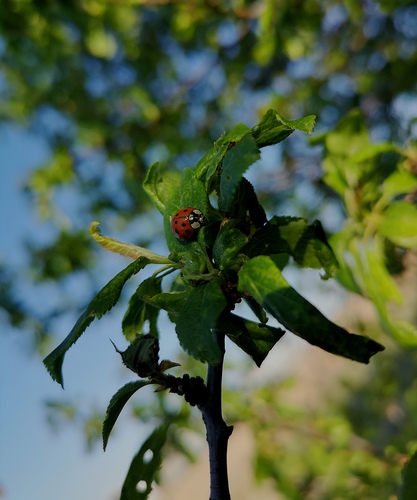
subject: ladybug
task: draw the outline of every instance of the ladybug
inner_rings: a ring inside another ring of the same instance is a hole
[[[171,229],[173,233],[179,240],[184,241],[190,240],[196,233],[206,222],[206,218],[202,212],[198,209],[190,207],[186,207],[178,211],[172,216],[170,218]]]

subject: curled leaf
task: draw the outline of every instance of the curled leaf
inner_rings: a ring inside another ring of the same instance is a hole
[[[113,238],[102,235],[98,226],[100,223],[95,221],[90,224],[89,232],[95,241],[106,250],[134,259],[141,257],[145,257],[149,259],[150,263],[157,264],[174,264],[171,260],[164,256],[159,255],[147,249],[131,244],[125,243]]]
[[[159,364],[159,342],[157,338],[151,335],[138,335],[135,340],[131,343],[125,351],[120,351],[112,341],[111,341],[116,351],[121,355],[123,362],[127,368],[138,374],[141,377],[149,377],[158,372]]]

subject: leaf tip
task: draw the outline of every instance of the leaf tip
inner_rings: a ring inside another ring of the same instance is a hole
[[[43,363],[52,379],[60,385],[61,385],[62,389],[64,389],[64,384],[61,369],[56,367],[53,359],[50,358],[51,355],[48,355],[48,356],[44,358]]]
[[[122,351],[119,350],[115,344],[111,339],[109,339],[117,353],[122,354]]]
[[[100,230],[99,228],[100,222],[96,221],[93,221],[90,225],[89,227],[89,231],[90,235],[94,237],[95,236],[100,234]]]
[[[316,115],[309,115],[305,118],[309,119],[307,124],[306,131],[308,135],[311,135],[313,133],[317,118]]]

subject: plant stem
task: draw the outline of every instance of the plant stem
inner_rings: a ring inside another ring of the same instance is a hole
[[[233,426],[227,426],[222,416],[222,385],[223,361],[225,349],[224,344],[224,334],[220,332],[215,331],[216,338],[222,354],[221,362],[217,365],[209,365],[207,375],[208,400],[202,404],[198,405],[203,417],[206,428],[206,437],[209,449],[210,479],[210,500],[230,500],[227,465],[227,450],[228,440],[233,430]]]

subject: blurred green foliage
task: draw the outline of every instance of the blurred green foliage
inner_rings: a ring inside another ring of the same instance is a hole
[[[57,227],[56,239],[62,241],[59,231],[77,232],[92,220],[106,220],[116,228],[135,220],[151,207],[141,185],[147,167],[155,159],[181,169],[193,165],[219,135],[238,120],[252,126],[265,109],[271,106],[290,118],[310,114],[318,115],[317,130],[329,129],[353,107],[360,107],[373,138],[405,144],[411,125],[408,104],[416,97],[415,82],[408,69],[417,64],[417,14],[413,2],[383,2],[317,1],[276,3],[272,0],[258,2],[235,0],[226,3],[199,1],[170,2],[83,0],[76,1],[4,0],[0,6],[0,72],[1,76],[0,119],[2,124],[19,123],[46,141],[50,148],[50,160],[27,178],[27,190],[39,212]],[[281,158],[276,160],[276,182],[261,182],[261,189],[269,193],[270,203],[281,203],[296,186],[320,182],[320,160],[315,149],[307,149],[300,138],[295,137],[284,144]],[[42,264],[56,248],[56,242],[49,241],[50,247],[31,260],[46,271],[45,277],[60,280],[78,268],[78,259],[68,259],[69,265]],[[69,223],[58,202],[64,186],[73,190],[75,211]],[[296,200],[306,214],[321,209]],[[85,255],[85,268],[91,270],[92,261]],[[138,230],[138,241],[146,239],[146,234]]]
[[[364,379],[352,381],[347,370],[337,376],[332,383],[333,391],[328,395],[316,388],[310,388],[319,397],[313,404],[310,397],[308,405],[288,401],[292,392],[309,391],[308,383],[289,379],[239,395],[228,393],[226,397],[226,413],[231,421],[248,421],[256,440],[256,452],[255,471],[259,481],[267,479],[274,485],[279,499],[298,500],[356,499],[373,500],[379,498],[397,498],[401,482],[401,471],[406,459],[417,447],[415,429],[416,407],[414,398],[417,360],[415,353],[401,352],[394,347],[387,355],[376,356]],[[318,366],[313,362],[313,357],[309,357],[313,369]]]

